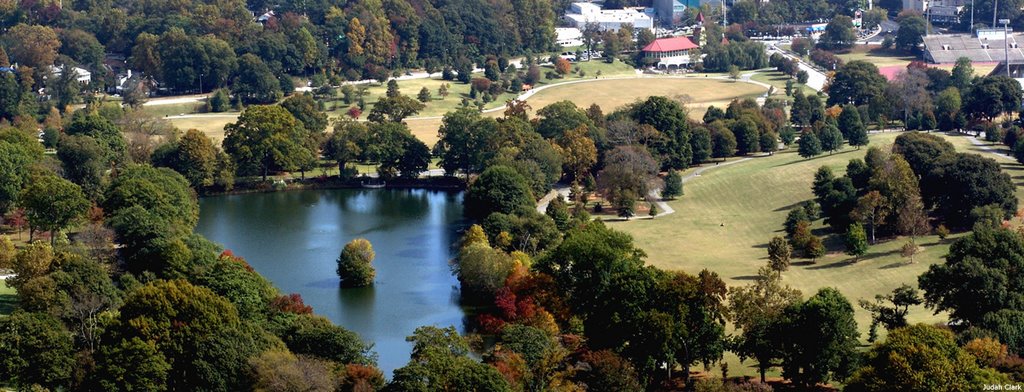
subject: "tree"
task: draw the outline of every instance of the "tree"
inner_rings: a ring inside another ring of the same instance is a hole
[[[712,132],[712,157],[724,159],[733,156],[736,151],[736,147],[737,143],[734,134],[728,129],[723,130],[717,129]]]
[[[664,188],[661,193],[662,198],[672,200],[679,196],[683,195],[683,184],[681,175],[673,169],[670,169],[666,176]]]
[[[219,166],[219,157],[222,153],[204,133],[194,129],[190,129],[178,140],[163,146],[154,153],[153,162],[155,166],[171,168],[184,176],[195,190],[199,190],[214,185],[217,178]]]
[[[737,155],[747,155],[751,153],[759,151],[758,129],[756,124],[751,118],[744,118],[732,124],[732,132],[734,133],[737,143]]]
[[[789,267],[792,248],[784,238],[777,236],[772,238],[768,244],[769,265],[772,270],[780,273],[787,270]]]
[[[400,123],[406,118],[417,113],[425,107],[424,103],[403,95],[393,97],[380,97],[371,110],[367,118],[370,122],[393,122]]]
[[[356,161],[365,156],[364,149],[368,146],[369,130],[364,124],[354,121],[337,121],[330,138],[325,141],[323,148],[323,155],[328,158],[337,161],[340,176],[346,173],[345,167],[348,162]]]
[[[6,213],[15,203],[22,189],[30,180],[30,165],[40,157],[21,145],[0,141],[0,213]]]
[[[706,127],[700,126],[696,126],[692,131],[690,142],[692,153],[692,163],[698,165],[699,165],[708,160],[708,159],[712,154],[712,139],[710,131]]]
[[[917,252],[917,247],[916,238],[926,234],[931,230],[927,214],[924,210],[924,206],[919,197],[915,195],[904,202],[898,209],[897,227],[901,234],[906,235],[910,237],[908,249],[905,249],[904,256],[909,257],[912,263],[914,262],[913,257]]]
[[[455,111],[446,113],[442,119],[442,124],[438,131],[438,142],[434,148],[434,154],[440,157],[439,166],[445,169],[446,174],[455,175],[459,170],[468,175],[478,173],[484,169],[488,155],[493,153],[492,140],[497,136],[498,124],[489,120],[482,122],[480,112],[467,108],[462,108]]]
[[[912,286],[905,284],[895,289],[891,294],[883,295],[876,295],[874,303],[864,300],[860,300],[860,306],[872,314],[871,335],[874,336],[877,326],[881,325],[885,327],[887,331],[893,331],[907,326],[906,316],[909,311],[909,307],[922,304],[923,301],[919,294],[918,290]]]
[[[769,155],[773,155],[778,148],[778,140],[777,136],[773,133],[769,132],[762,132],[759,137],[759,143],[760,151],[768,153]]]
[[[474,390],[484,392],[511,392],[508,383],[494,367],[475,361],[468,356],[469,346],[453,327],[441,328],[432,326],[418,327],[413,335],[406,338],[413,346],[410,362],[404,367],[395,370],[392,381],[385,387],[384,391],[413,391]]]
[[[779,329],[782,323],[782,316],[785,309],[798,303],[802,300],[800,291],[783,284],[781,275],[768,268],[763,267],[758,270],[758,279],[752,284],[731,289],[729,295],[729,310],[735,326],[741,331],[734,347],[742,359],[749,357],[757,360],[762,382],[765,382],[766,371],[773,366],[775,361],[782,358],[782,341],[781,336],[784,331]]]
[[[808,387],[820,382],[826,382],[833,378],[842,379],[852,373],[859,336],[852,306],[846,298],[835,288],[822,288],[805,302],[789,306],[784,312],[784,340],[782,360],[783,376],[792,380],[795,384]]]
[[[973,224],[970,211],[977,207],[996,204],[1007,216],[1017,210],[1017,199],[1013,195],[1014,187],[1009,175],[1000,171],[998,163],[991,159],[972,154],[957,153],[934,163],[934,168],[921,179],[922,195],[927,205],[934,205],[947,226],[968,227]],[[958,192],[946,192],[945,189],[958,189]]]
[[[157,349],[155,341],[144,341],[136,336],[130,339],[122,339],[113,344],[101,346],[96,356],[96,367],[92,374],[93,381],[105,390],[114,391],[122,390],[127,391],[141,390],[162,391],[167,390],[167,378],[171,367],[164,356]]]
[[[916,53],[919,47],[923,42],[923,37],[926,33],[928,23],[923,16],[914,12],[903,12],[897,19],[899,26],[895,40],[895,44],[897,48],[907,52]]]
[[[581,360],[587,364],[586,370],[579,375],[580,381],[584,382],[590,390],[601,391],[640,392],[644,390],[643,386],[639,383],[635,368],[622,357],[609,350],[601,350],[584,353]]]
[[[486,298],[491,298],[499,289],[503,287],[506,279],[512,271],[516,264],[515,259],[507,253],[492,248],[485,243],[477,243],[463,246],[456,261],[452,266],[452,270],[462,285],[466,298],[470,298],[476,295],[482,295]]]
[[[328,123],[327,115],[318,109],[317,103],[311,94],[295,94],[284,100],[280,105],[291,114],[297,120],[301,123],[310,136],[315,136],[322,134],[326,128]]]
[[[25,187],[19,197],[19,203],[25,210],[30,225],[33,230],[49,231],[51,235],[51,243],[55,243],[56,238],[60,231],[76,222],[84,216],[89,207],[89,203],[79,186],[52,174],[34,176],[29,185]]]
[[[833,151],[840,150],[842,147],[843,141],[843,137],[838,128],[831,124],[827,124],[819,133],[818,138],[820,139],[821,149],[829,151],[831,155]]]
[[[858,199],[856,208],[851,212],[851,216],[858,221],[867,223],[870,228],[870,240],[873,245],[876,241],[876,229],[887,222],[887,219],[891,212],[892,206],[878,190],[873,190]]]
[[[823,243],[822,239],[820,237],[813,235],[808,236],[804,246],[804,251],[806,256],[811,259],[811,263],[814,263],[816,259],[822,257],[826,254],[826,250]]]
[[[846,250],[847,254],[853,256],[855,262],[867,252],[868,245],[867,242],[867,237],[863,226],[859,223],[850,224],[849,230],[848,228],[845,239]]]
[[[372,266],[372,262],[375,256],[372,246],[369,241],[361,238],[357,238],[346,244],[337,261],[337,273],[340,279],[340,283],[342,287],[362,287],[372,285],[375,274],[375,270]]]
[[[564,231],[569,230],[574,223],[570,214],[569,210],[565,201],[564,202],[561,196],[554,198],[548,205],[544,213],[554,221],[559,230]]]
[[[980,388],[985,384],[999,383],[997,374],[990,370],[980,368],[972,356],[958,346],[951,332],[935,327],[921,324],[892,331],[885,342],[875,346],[867,353],[864,365],[854,373],[846,388],[853,391],[932,390],[972,390]]]
[[[225,128],[224,149],[233,159],[242,174],[260,174],[265,182],[269,171],[294,169],[302,156],[311,153],[304,144],[304,132],[301,124],[286,110],[279,106],[252,106],[243,111],[236,122],[227,124]]]
[[[967,91],[971,85],[974,78],[975,73],[970,59],[966,57],[961,57],[956,60],[955,66],[951,72],[951,78],[950,82],[952,86],[956,88],[960,91]]]
[[[799,140],[798,139],[799,147],[798,152],[801,157],[810,158],[821,154],[821,144],[814,132],[808,131],[804,131]]]
[[[417,96],[417,99],[421,102],[426,103],[432,100],[431,94],[429,89],[428,89],[424,86],[419,92]]]
[[[7,52],[11,57],[10,62],[40,70],[53,65],[57,57],[57,50],[62,45],[57,35],[49,26],[19,24],[11,28],[6,34]]]
[[[876,65],[860,60],[847,63],[837,69],[829,87],[828,105],[844,105],[850,103],[859,106],[867,104],[877,96],[881,96],[887,84],[886,80],[879,72]]]
[[[371,364],[370,347],[360,339],[359,335],[342,327],[335,325],[325,317],[308,314],[303,314],[296,317],[284,333],[282,338],[289,349],[295,354],[312,356],[342,364]]]
[[[297,356],[287,351],[266,351],[258,356],[248,360],[254,380],[254,389],[260,391],[270,391],[297,392],[307,390],[335,390],[340,382],[341,374],[333,374],[336,364],[316,358],[303,356]]]
[[[471,183],[466,192],[464,203],[466,215],[475,219],[482,219],[495,212],[510,214],[516,213],[524,209],[532,208],[535,199],[524,178],[514,169],[504,166],[491,166],[482,173],[476,180]]]
[[[72,376],[75,361],[72,335],[56,317],[42,313],[29,313],[22,311],[17,311],[7,317],[0,318],[0,341],[4,342],[0,347],[0,376],[21,388],[27,389],[33,385],[45,388],[57,389],[67,386]]]
[[[571,63],[567,60],[563,58],[558,58],[554,63],[555,69],[558,74],[562,76],[569,74],[571,70]]]
[[[827,50],[840,50],[849,48],[856,42],[856,35],[853,29],[852,19],[844,15],[837,15],[829,22],[819,41],[819,45]]]
[[[843,107],[843,110],[838,119],[838,127],[845,139],[847,139],[850,145],[859,148],[869,143],[866,127],[861,120],[859,111],[855,106],[848,104]]]
[[[267,104],[275,102],[283,95],[279,82],[270,69],[262,60],[251,53],[247,53],[239,58],[237,75],[232,83],[232,94],[238,97],[245,103]]]
[[[386,96],[388,98],[393,98],[397,97],[401,95],[398,84],[397,80],[393,79],[389,79],[387,83]]]
[[[740,71],[738,67],[734,64],[730,64],[728,68],[728,74],[730,79],[734,80],[734,81],[739,79],[740,77]]]
[[[247,382],[245,378],[246,359],[275,346],[280,347],[280,341],[262,331],[242,323],[233,305],[207,288],[193,285],[183,280],[167,281],[157,280],[128,292],[117,316],[117,325],[110,333],[119,338],[156,342],[156,348],[172,366],[168,374],[182,375],[167,378],[168,390],[189,389],[237,389]]]
[[[614,205],[621,205],[632,210],[631,202],[639,197],[649,195],[651,189],[658,180],[657,176],[658,166],[647,150],[641,147],[633,146],[617,146],[605,155],[605,167],[599,173],[597,177],[598,190]]]
[[[564,133],[559,141],[563,158],[564,170],[574,179],[580,179],[584,177],[597,162],[597,149],[595,143],[591,138],[587,136],[587,130],[583,125],[578,128],[569,130]]]
[[[924,292],[925,305],[936,311],[949,311],[951,320],[957,321],[956,328],[961,330],[971,326],[983,325],[985,317],[1004,309],[1021,310],[1014,303],[1017,294],[1011,294],[1024,280],[1021,274],[1024,257],[1024,238],[1010,229],[979,227],[979,229],[955,241],[951,247],[945,263],[933,265],[917,279],[919,286]]]

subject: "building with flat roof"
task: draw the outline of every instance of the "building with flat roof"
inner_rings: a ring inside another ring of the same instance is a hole
[[[582,46],[584,42],[582,41],[583,35],[581,30],[577,28],[555,28],[556,38],[556,44],[562,47],[569,47]]]
[[[658,22],[664,26],[674,26],[680,23],[684,15],[685,11],[688,7],[699,8],[701,3],[699,0],[654,0],[653,5]]]
[[[616,31],[620,29],[623,24],[632,24],[634,28],[653,28],[653,18],[650,16],[636,9],[629,9],[603,10],[599,5],[592,3],[578,2],[571,4],[569,12],[564,15],[563,20],[572,27],[583,29],[588,23],[595,23],[603,30],[609,30]]]

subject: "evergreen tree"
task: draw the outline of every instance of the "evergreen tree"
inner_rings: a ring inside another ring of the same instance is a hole
[[[821,154],[822,150],[821,144],[817,136],[813,132],[805,131],[801,136],[798,142],[799,146],[798,152],[801,157],[810,158]]]
[[[667,199],[673,199],[684,194],[682,179],[681,175],[673,169],[670,169],[667,174],[664,188],[661,193],[662,198]]]
[[[830,152],[831,153],[842,148],[843,137],[839,130],[833,124],[827,124],[821,131],[819,136],[821,148]]]
[[[430,91],[424,86],[420,91],[417,96],[417,99],[421,102],[426,103],[430,101],[432,99]]]

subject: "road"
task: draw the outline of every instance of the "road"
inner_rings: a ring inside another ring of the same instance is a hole
[[[799,61],[799,69],[808,72],[808,82],[805,84],[816,91],[822,91],[827,81],[827,76],[822,72],[809,65],[800,58],[792,54],[777,48],[774,43],[766,45],[767,51],[769,56],[774,53],[778,53],[790,59],[795,59]]]

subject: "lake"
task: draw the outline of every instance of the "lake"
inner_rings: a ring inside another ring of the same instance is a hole
[[[386,190],[340,189],[247,194],[204,198],[200,200],[200,220],[196,231],[240,256],[284,293],[299,293],[315,313],[327,317],[337,324],[358,333],[365,341],[373,343],[380,369],[389,377],[393,370],[407,364],[412,346],[404,339],[422,325],[455,326],[463,333],[466,315],[459,305],[458,281],[450,273],[448,261],[452,256],[451,246],[464,224],[461,193],[421,190]],[[373,288],[339,289],[335,260],[346,243],[360,236],[370,241],[376,253],[373,264],[377,272]]]

